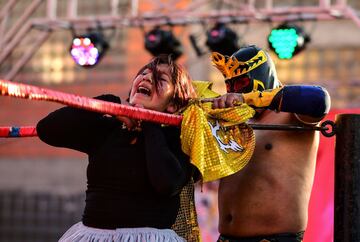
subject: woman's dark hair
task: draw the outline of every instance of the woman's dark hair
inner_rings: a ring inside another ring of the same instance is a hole
[[[192,98],[196,98],[196,93],[194,88],[192,84],[192,80],[187,71],[180,65],[176,63],[170,55],[162,54],[150,60],[151,62],[142,67],[137,74],[138,75],[142,73],[145,69],[149,69],[152,71],[153,77],[156,87],[156,91],[158,91],[160,86],[159,77],[160,73],[158,71],[157,66],[161,64],[165,64],[169,66],[171,75],[171,80],[174,85],[174,89],[173,104],[179,109],[187,105],[188,101]]]

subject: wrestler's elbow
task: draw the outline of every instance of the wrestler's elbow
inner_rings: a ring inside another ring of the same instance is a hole
[[[316,95],[314,95],[313,106],[313,111],[311,116],[310,114],[310,117],[316,120],[316,119],[319,121],[325,117],[329,112],[331,105],[331,99],[329,94],[327,90],[324,88],[320,86],[318,86],[318,94]]]
[[[280,111],[294,113],[300,115],[308,116],[316,119],[320,119],[326,115],[329,111],[330,107],[330,97],[328,93],[325,88],[318,86],[285,86],[283,89],[282,98],[282,102],[280,106]]]
[[[328,92],[325,88],[318,86],[316,95],[313,95],[311,99],[311,105],[308,110],[304,112],[296,113],[296,118],[303,123],[308,124],[312,124],[314,125],[321,121],[329,112],[331,105],[331,100],[330,96]]]
[[[316,125],[326,116],[316,118],[316,117],[309,116],[307,115],[295,114],[296,119],[302,123],[308,125]]]

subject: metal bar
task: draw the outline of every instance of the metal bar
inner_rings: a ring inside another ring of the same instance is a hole
[[[67,16],[70,18],[76,18],[77,16],[78,0],[68,0]]]
[[[336,133],[336,126],[334,122],[330,120],[325,120],[318,126],[311,126],[299,125],[285,124],[281,125],[275,124],[248,124],[252,129],[261,130],[275,130],[294,131],[320,131],[323,136],[327,137],[331,137],[335,135]]]
[[[111,16],[117,16],[118,14],[118,12],[119,0],[111,0]]]
[[[43,1],[44,0],[35,0],[31,2],[31,3],[26,9],[9,31],[6,33],[3,39],[3,40],[5,44],[10,41],[13,37],[19,30],[21,26],[22,26],[27,22],[31,15]]]
[[[269,16],[279,15],[298,14],[305,13],[303,14],[310,13],[329,13],[329,8],[325,8],[314,6],[305,6],[301,7],[295,7],[275,8],[270,9],[272,10],[263,9],[265,8],[259,9],[256,11],[263,14],[271,15]]]
[[[336,5],[340,7],[346,7],[347,5],[347,0],[336,0],[335,2],[335,6]]]
[[[318,126],[308,126],[290,125],[284,125],[268,124],[264,125],[260,124],[247,124],[252,128],[258,130],[280,130],[305,131],[317,131],[326,130],[329,128]]]
[[[9,14],[9,13],[15,5],[17,2],[17,0],[9,0],[3,8],[1,9],[0,14],[0,20],[5,17],[5,16]]]
[[[222,0],[223,5],[224,3],[228,5],[231,9],[237,9],[239,7],[239,3],[232,0]]]
[[[103,22],[103,28],[120,26],[129,27],[140,27],[145,25],[150,26],[171,24],[176,25],[197,24],[207,22],[205,21],[212,22],[215,18],[225,23],[231,22],[240,23],[272,21],[277,22],[303,20],[307,20],[311,21],[318,20],[335,20],[340,17],[331,14],[331,10],[327,9],[313,8],[307,7],[305,12],[302,8],[293,9],[288,12],[281,10],[277,10],[269,11],[264,9],[257,12],[245,11],[233,11],[233,10],[218,12],[220,11],[212,11],[202,14],[176,15],[176,14],[168,16],[148,15],[145,18],[137,17],[132,18],[119,16],[107,16],[103,15],[94,17],[92,16],[85,16],[74,18],[63,18],[62,20],[50,21],[47,19],[37,19],[33,20],[34,25],[48,27],[54,30],[64,28],[64,22],[75,25],[78,28],[86,28],[96,26],[97,21]],[[258,16],[264,16],[262,18]]]
[[[319,0],[319,7],[322,8],[329,8],[331,5],[331,1],[329,0]]]
[[[138,0],[132,0],[131,3],[131,16],[134,17],[138,16],[139,12],[139,5]]]
[[[2,52],[0,52],[0,66],[3,62],[12,51],[23,38],[25,34],[26,34],[30,31],[31,27],[31,23],[29,22],[27,22],[17,33],[14,37],[9,44],[7,44]]]
[[[266,0],[265,5],[265,9],[270,10],[274,9],[273,8],[273,0]]]
[[[360,19],[358,15],[353,8],[349,7],[347,7],[345,11],[348,18],[349,18],[354,21],[355,24],[359,27],[360,27]]]
[[[195,11],[201,7],[209,2],[210,1],[204,0],[199,0],[197,1],[191,1],[182,12],[191,12]]]
[[[16,63],[8,73],[6,74],[5,79],[10,80],[12,80],[21,69],[32,57],[43,43],[47,40],[50,35],[51,32],[49,31],[45,31],[40,34],[36,40],[26,52],[22,56]]]
[[[8,18],[7,14],[1,21],[0,26],[0,36],[4,36],[5,31]],[[4,42],[2,38],[0,38],[0,53],[3,50]]]
[[[152,3],[156,2],[156,3],[152,5],[156,5],[158,6],[151,10],[151,12],[156,13],[164,11],[169,11],[170,13],[172,9],[174,14],[175,13],[179,10],[177,9],[176,8],[176,3],[180,2],[178,1],[180,0],[170,0],[165,3],[162,2],[164,1],[158,0],[153,0]]]
[[[154,2],[156,3],[152,5],[158,5],[152,10],[150,11],[153,12],[159,12],[165,8],[165,4],[160,1],[162,0],[153,0],[153,4]]]
[[[252,1],[248,2],[246,10],[233,9],[231,10],[216,10],[205,13],[199,13],[195,14],[190,11],[178,11],[175,13],[168,16],[159,16],[159,14],[146,13],[146,18],[141,21],[139,14],[138,0],[131,0],[131,18],[127,17],[121,17],[117,15],[97,16],[96,17],[92,16],[85,17],[77,16],[77,0],[68,0],[68,17],[61,20],[62,24],[62,28],[64,20],[75,24],[79,23],[99,21],[108,21],[112,22],[112,27],[122,25],[124,26],[137,27],[144,24],[153,25],[167,24],[172,21],[176,24],[182,25],[185,24],[200,23],[203,21],[211,21],[217,18],[229,18],[228,20],[222,19],[224,22],[237,21],[237,19],[241,19],[244,21],[273,21],[306,20],[332,20],[338,18],[339,15],[335,16],[331,13],[335,11],[339,13],[340,17],[345,16],[354,20],[360,26],[359,19],[354,12],[349,8],[345,14],[345,9],[332,7],[328,7],[328,0],[320,0],[320,7],[309,6],[299,7],[278,8],[268,7],[272,5],[272,1],[266,1],[266,8],[261,8],[255,9]],[[56,26],[55,22],[48,19],[39,19],[35,22],[42,22],[49,25]],[[189,4],[193,5],[199,1]],[[249,10],[253,7],[253,11]]]
[[[328,129],[327,127],[319,126],[306,126],[286,125],[262,124],[246,124],[249,126],[253,129],[256,130],[275,130],[280,131],[278,130],[289,131],[327,131]],[[8,132],[11,127],[0,127],[0,137],[8,137]],[[35,129],[35,126],[27,126],[26,129],[28,130]],[[18,127],[19,129],[23,129],[25,127]],[[240,128],[244,127],[245,128],[247,126],[240,126]],[[13,137],[18,137],[16,136],[10,136]]]
[[[57,0],[47,0],[47,17],[51,20],[52,20],[56,19],[57,15]]]
[[[251,11],[255,11],[255,0],[248,0],[247,9],[249,9]]]
[[[349,242],[356,242],[360,241],[360,114],[341,114],[336,116],[336,128],[337,126],[335,149],[335,187],[334,202],[334,241]]]

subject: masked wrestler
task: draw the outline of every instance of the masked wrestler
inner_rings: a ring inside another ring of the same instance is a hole
[[[219,228],[220,236],[218,241],[237,242],[297,242],[302,241],[308,218],[307,214],[310,195],[314,177],[317,150],[319,143],[319,133],[314,131],[293,131],[289,132],[281,131],[259,130],[255,131],[256,143],[254,154],[248,165],[243,169],[233,175],[224,178],[220,181],[218,197],[219,201]],[[278,79],[274,65],[269,55],[263,50],[255,46],[249,46],[241,48],[230,57],[213,52],[213,63],[224,74],[227,90],[227,94],[217,98],[211,99],[214,108],[232,107],[235,103],[244,102],[257,109],[257,113],[250,123],[259,124],[274,124],[315,125],[327,114],[330,106],[330,99],[326,90],[320,86],[298,85],[282,85]]]
[[[83,214],[82,221],[71,227],[62,237],[59,241],[106,241],[127,242],[150,241],[154,242],[177,241],[198,241],[196,215],[191,209],[191,203],[187,208],[180,206],[184,202],[193,202],[193,187],[192,178],[196,169],[189,163],[189,157],[181,151],[179,127],[164,127],[160,125],[148,122],[139,123],[124,117],[116,117],[70,107],[64,107],[51,113],[40,121],[37,125],[37,132],[40,139],[49,145],[68,148],[88,154],[86,202]],[[129,101],[131,105],[161,112],[173,113],[187,104],[188,100],[196,95],[189,76],[186,71],[168,56],[164,55],[157,57],[140,69],[133,81],[129,97]],[[103,95],[96,98],[106,101],[120,103],[120,98],[113,95]],[[187,193],[182,192],[187,185],[190,186]]]

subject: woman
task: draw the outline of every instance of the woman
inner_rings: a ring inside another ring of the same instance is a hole
[[[181,151],[180,136],[180,131],[178,127],[164,127],[160,125],[148,122],[140,122],[123,117],[114,117],[70,107],[64,107],[50,114],[38,123],[37,130],[40,139],[49,145],[77,150],[88,154],[86,204],[81,222],[74,225],[63,235],[59,241],[185,241],[171,229],[175,222],[180,206],[180,199],[179,195],[183,187],[192,179],[195,169],[189,162],[189,157]],[[170,57],[162,55],[154,59],[140,70],[133,81],[128,100],[131,105],[162,112],[173,113],[185,106],[190,98],[194,98],[196,94],[191,84],[191,79],[184,69],[172,61]],[[101,100],[120,103],[120,98],[112,95],[103,95],[96,98]]]

